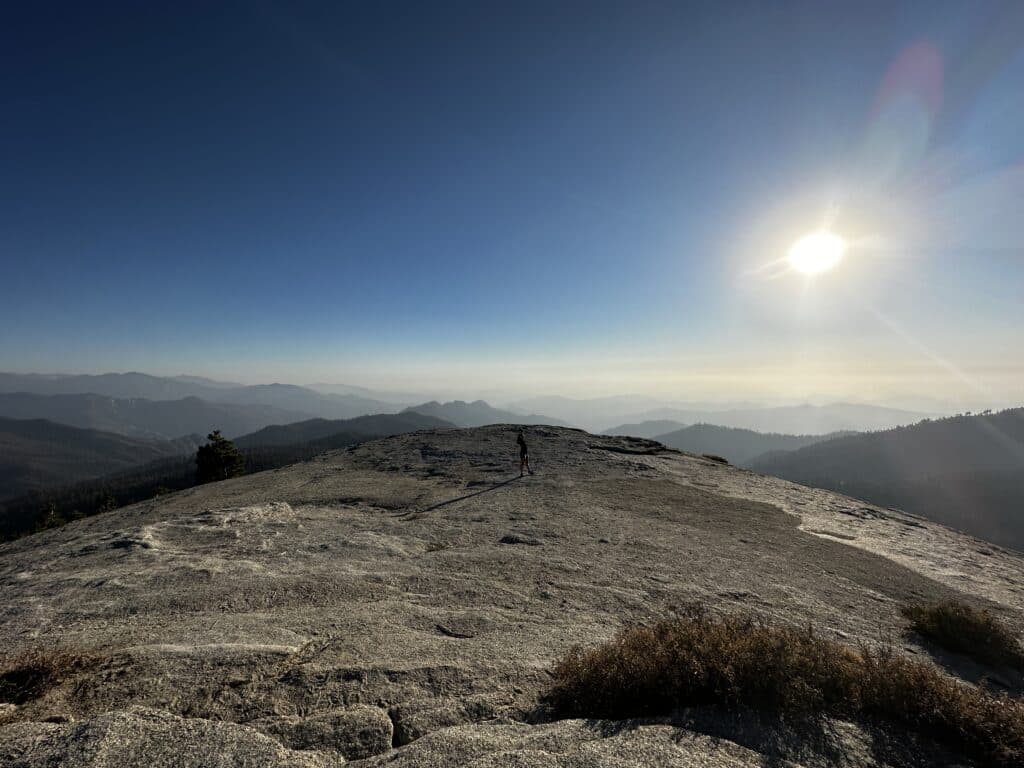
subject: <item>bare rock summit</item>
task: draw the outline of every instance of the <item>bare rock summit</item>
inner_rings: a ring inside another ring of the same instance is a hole
[[[778,734],[756,719],[695,709],[651,721],[553,720],[539,706],[554,662],[572,647],[608,640],[624,627],[672,616],[680,607],[699,601],[713,611],[742,612],[817,630],[851,644],[895,642],[926,660],[930,652],[908,637],[900,606],[913,601],[966,599],[989,608],[1019,633],[1024,626],[1024,558],[909,515],[667,449],[650,441],[547,427],[526,427],[535,475],[519,478],[514,426],[500,425],[470,429],[425,431],[369,442],[288,467],[184,491],[0,545],[0,647],[6,655],[68,653],[78,661],[17,700],[0,703],[0,766],[148,766],[532,766],[578,768],[635,766],[897,765],[900,751],[881,751],[865,728],[837,721],[817,746],[780,751]],[[950,675],[966,673],[950,661]]]

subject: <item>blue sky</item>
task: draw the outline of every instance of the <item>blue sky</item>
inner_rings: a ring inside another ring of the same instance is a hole
[[[0,368],[11,370],[192,372],[248,381],[343,381],[373,385],[598,394],[627,391],[686,397],[935,397],[990,402],[1024,401],[1024,90],[1024,8],[1018,3],[256,3],[76,4],[8,8],[0,35],[4,87],[0,153]],[[776,269],[793,239],[824,224],[851,241],[839,268],[810,280]]]

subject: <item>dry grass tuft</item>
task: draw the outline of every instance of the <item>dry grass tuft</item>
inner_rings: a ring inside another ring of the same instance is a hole
[[[941,603],[905,606],[902,610],[903,615],[911,622],[912,629],[923,637],[947,650],[965,655],[982,663],[997,666],[1005,665],[1024,671],[1024,651],[1013,632],[987,610],[979,609],[958,601],[947,601]]]
[[[21,705],[41,697],[72,675],[83,668],[89,661],[88,657],[63,650],[48,650],[33,648],[17,655],[0,658],[0,702]]]
[[[855,649],[818,636],[813,630],[771,625],[759,620],[737,616],[716,618],[696,609],[686,616],[624,631],[611,642],[588,649],[573,648],[553,669],[554,681],[545,701],[557,716],[615,719],[667,715],[685,707],[700,705],[767,711],[785,720],[806,721],[826,715],[916,731],[996,766],[1024,765],[1024,704],[1004,696],[997,697],[944,676],[934,665],[913,661],[891,650]]]

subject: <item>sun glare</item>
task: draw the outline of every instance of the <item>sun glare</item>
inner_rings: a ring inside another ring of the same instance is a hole
[[[808,275],[820,273],[835,267],[842,259],[847,247],[846,242],[836,234],[825,230],[821,230],[807,234],[798,239],[790,248],[788,254],[788,261],[795,270]]]

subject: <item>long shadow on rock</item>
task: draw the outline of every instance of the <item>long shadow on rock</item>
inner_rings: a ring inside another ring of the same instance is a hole
[[[451,504],[491,492],[521,479],[521,476],[515,476],[504,481],[495,484],[487,488],[455,498],[441,502],[421,510],[422,513],[429,512],[442,508]]]

